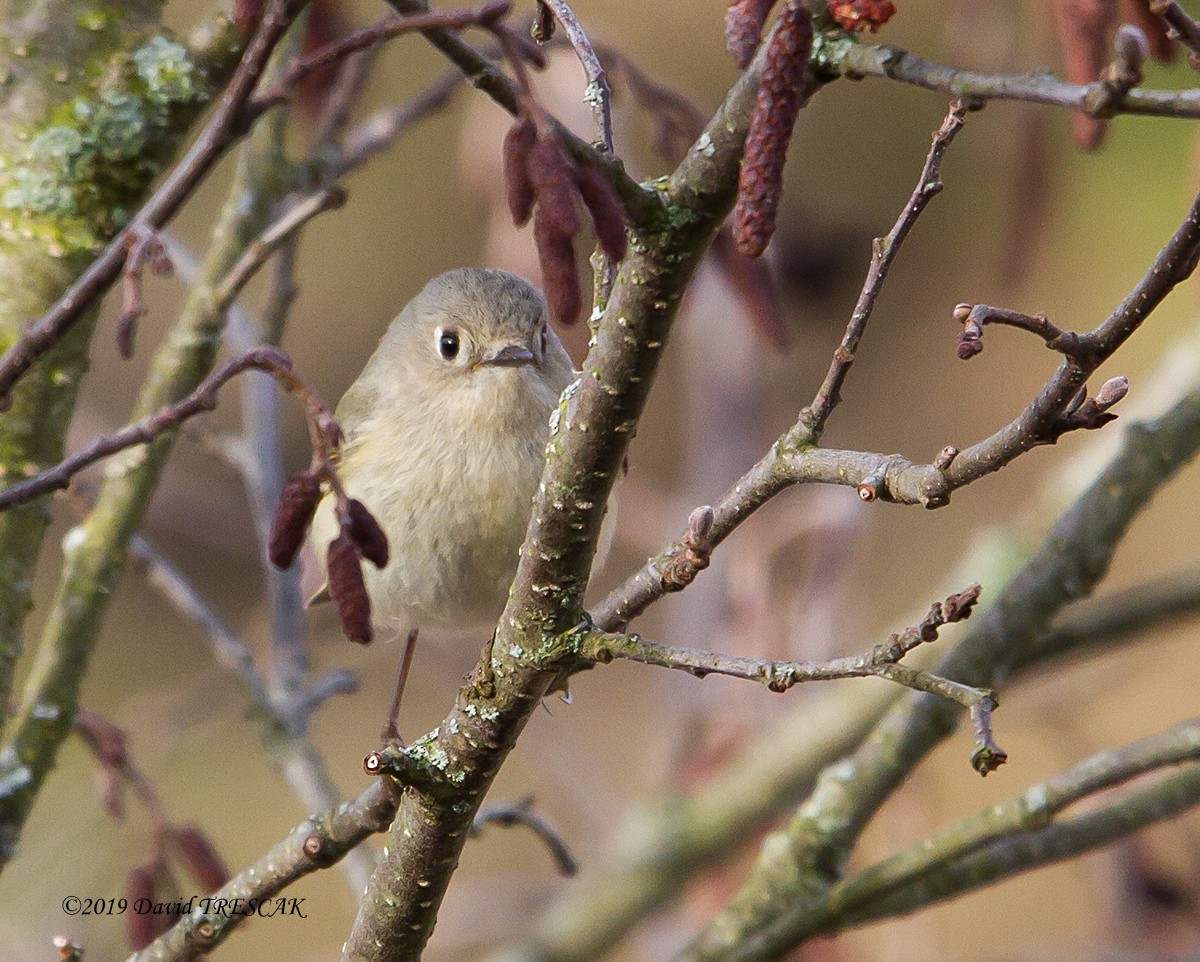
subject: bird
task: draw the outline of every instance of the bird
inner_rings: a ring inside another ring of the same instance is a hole
[[[346,495],[362,502],[379,523],[391,548],[384,568],[363,567],[375,627],[408,637],[398,683],[397,704],[420,628],[467,629],[498,621],[508,596],[543,467],[550,423],[564,390],[578,377],[565,348],[550,324],[545,297],[535,286],[505,270],[461,267],[435,277],[395,316],[361,373],[344,395],[334,413],[344,435],[335,465]],[[339,531],[333,493],[327,493],[313,517],[310,541],[323,570],[326,550]],[[310,603],[328,599],[327,592],[319,592]]]

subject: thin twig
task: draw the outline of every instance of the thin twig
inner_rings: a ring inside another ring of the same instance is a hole
[[[477,837],[489,823],[504,827],[525,826],[542,841],[550,852],[560,875],[571,877],[578,873],[578,864],[562,837],[548,821],[537,814],[533,807],[533,797],[528,797],[514,803],[497,803],[483,807],[477,814],[470,830],[470,836]]]
[[[185,421],[215,408],[219,391],[228,381],[246,370],[255,369],[271,373],[286,389],[298,392],[306,406],[315,456],[327,463],[331,458],[331,438],[337,426],[332,412],[303,379],[292,370],[290,357],[276,348],[263,347],[234,358],[212,373],[187,397],[111,435],[99,438],[86,448],[66,458],[54,467],[0,491],[0,511],[29,501],[49,492],[67,487],[72,477],[85,468],[124,449],[149,443],[163,433],[174,430]]]
[[[852,78],[869,77],[885,78],[935,91],[975,104],[991,100],[1013,100],[1051,105],[1086,113],[1088,100],[1104,92],[1104,81],[1083,85],[1065,82],[1043,70],[1022,74],[983,74],[959,70],[927,60],[897,47],[850,42],[819,60],[820,69]],[[1176,91],[1138,89],[1131,90],[1111,109],[1111,113],[1200,119],[1200,89]]]
[[[597,632],[584,634],[577,640],[579,656],[592,663],[622,659],[686,672],[701,678],[713,673],[758,682],[777,693],[802,683],[877,676],[915,690],[940,695],[968,708],[974,722],[977,746],[971,762],[984,776],[1004,762],[1007,756],[993,741],[990,719],[996,704],[995,693],[901,664],[901,659],[918,645],[936,640],[941,626],[968,619],[981,591],[977,584],[932,606],[923,621],[864,653],[817,662],[801,661],[781,661],[717,653],[650,642],[638,635]]]
[[[820,388],[810,405],[801,413],[801,420],[809,430],[811,443],[819,440],[829,416],[840,399],[840,391],[854,361],[857,350],[892,263],[912,228],[930,200],[942,191],[941,168],[946,152],[965,122],[967,107],[961,100],[952,104],[943,124],[933,136],[933,142],[916,187],[895,224],[886,237],[875,239],[872,244],[872,259],[863,287],[840,345],[834,354],[830,367]]]
[[[279,247],[313,218],[324,212],[338,209],[345,203],[346,195],[340,187],[330,185],[318,189],[294,203],[255,240],[250,243],[241,256],[212,293],[220,311],[235,301],[244,287]]]
[[[1150,0],[1150,10],[1163,19],[1169,27],[1169,36],[1183,44],[1190,51],[1192,58],[1200,58],[1200,22],[1187,13],[1176,0]]]
[[[421,120],[448,104],[453,93],[462,86],[464,77],[457,69],[448,71],[414,99],[398,107],[381,110],[349,131],[344,138],[341,155],[336,163],[333,176],[340,178],[358,169],[377,154],[389,148],[397,138]]]
[[[405,34],[433,29],[459,29],[471,26],[492,27],[511,10],[511,0],[491,0],[478,8],[388,16],[367,27],[356,30],[293,62],[270,87],[257,93],[246,105],[246,122],[272,105],[288,98],[296,85],[313,72],[326,66]]]
[[[592,107],[597,145],[608,155],[614,154],[613,126],[611,109],[612,93],[605,71],[585,31],[566,0],[544,0],[545,6],[563,26],[588,80],[583,100]],[[595,293],[594,300],[598,306],[606,301],[615,279],[616,266],[598,245],[593,256]]]
[[[424,33],[429,42],[455,64],[471,82],[512,115],[519,114],[521,99],[517,85],[505,75],[492,60],[464,40],[457,31],[445,29],[430,29]],[[629,176],[618,158],[604,154],[554,120],[553,125],[557,137],[575,160],[595,168],[607,178],[620,197],[625,210],[633,220],[651,222],[662,214],[662,201],[656,192],[644,188]],[[427,0],[388,0],[390,7],[404,14],[427,11],[429,7]]]
[[[578,19],[565,0],[543,0],[563,27],[584,71],[588,84],[584,100],[592,107],[597,144],[610,154],[614,153],[613,128],[611,105],[612,93],[605,71],[597,54]]]
[[[715,514],[710,539],[715,548],[763,503],[795,483],[821,483],[856,486],[864,501],[880,500],[936,508],[949,503],[950,493],[1000,469],[1035,446],[1054,443],[1067,431],[1101,426],[1105,412],[1097,404],[1079,416],[1086,379],[1139,328],[1173,289],[1194,272],[1200,251],[1200,199],[1197,195],[1183,223],[1125,299],[1093,331],[1076,335],[1078,345],[1072,357],[1065,359],[1034,400],[1009,424],[966,449],[948,446],[931,463],[917,464],[902,456],[815,448],[803,419],[775,443],[769,453],[737,481],[714,507]],[[598,625],[612,631],[625,625],[653,601],[671,589],[662,572],[683,549],[678,542],[638,571],[591,612]],[[1121,378],[1107,382],[1108,398],[1123,394]]]

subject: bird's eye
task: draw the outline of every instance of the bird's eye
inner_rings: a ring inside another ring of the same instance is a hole
[[[458,334],[452,330],[439,331],[437,343],[438,350],[441,357],[447,361],[452,361],[458,356],[460,348],[460,340]]]
[[[548,341],[547,329],[543,327],[540,333],[540,353],[543,358],[545,357],[547,349]]]

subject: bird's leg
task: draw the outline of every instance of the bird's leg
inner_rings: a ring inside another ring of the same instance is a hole
[[[398,717],[402,699],[413,656],[418,635],[418,629],[413,628],[408,633],[392,699],[387,719],[381,734],[383,744],[388,745],[403,746],[403,742],[398,729]]]

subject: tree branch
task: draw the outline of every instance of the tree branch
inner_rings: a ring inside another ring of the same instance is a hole
[[[496,64],[465,41],[456,30],[431,29],[424,32],[427,39],[463,72],[474,86],[488,95],[500,106],[514,116],[519,113],[520,99],[518,88]],[[630,218],[644,226],[662,216],[662,211],[656,194],[640,186],[625,172],[623,163],[617,158],[600,152],[554,120],[555,131],[563,145],[575,160],[596,168],[605,175],[620,197]],[[403,14],[423,12],[429,9],[428,0],[388,0],[390,7]]]
[[[304,820],[282,841],[212,895],[212,899],[269,899],[295,881],[318,870],[335,864],[370,835],[385,830],[396,810],[398,792],[393,782],[381,778],[353,800]],[[253,916],[204,910],[202,902],[198,909],[183,917],[166,933],[145,949],[130,956],[127,962],[189,962],[205,955],[222,943],[243,922]]]
[[[901,700],[881,721],[853,755],[823,772],[812,794],[756,866],[744,888],[692,944],[683,957],[696,962],[741,957],[742,947],[753,942],[755,959],[774,959],[796,947],[798,935],[821,910],[859,833],[889,795],[957,724],[957,712],[946,700],[911,695]],[[998,600],[976,617],[961,642],[936,670],[939,674],[976,687],[995,686],[1034,649],[1053,617],[1071,601],[1087,595],[1105,574],[1115,549],[1134,517],[1169,478],[1200,449],[1200,392],[1192,391],[1156,421],[1129,427],[1121,450],[1087,490],[1058,521],[1039,550]],[[811,867],[800,890],[791,882],[796,864]],[[780,895],[764,900],[764,891]]]
[[[532,796],[515,803],[500,803],[481,808],[474,821],[470,830],[471,837],[477,837],[487,825],[494,824],[503,827],[523,826],[530,830],[549,849],[560,875],[571,877],[578,873],[578,864],[563,839],[551,824],[534,811]]]
[[[1088,103],[1104,101],[1102,115],[1127,114],[1200,119],[1200,89],[1170,91],[1131,89],[1115,102],[1105,101],[1106,88],[1103,79],[1084,85],[1067,83],[1042,70],[1010,75],[991,75],[958,70],[927,60],[896,47],[860,43],[846,38],[825,41],[814,53],[815,67],[822,72],[854,79],[865,77],[887,78],[942,93],[969,103],[979,103],[991,100],[1011,100],[1053,105],[1089,114]]]
[[[963,450],[948,445],[930,464],[916,464],[902,456],[816,448],[804,417],[777,441],[768,454],[737,481],[716,506],[709,540],[716,547],[762,504],[793,484],[813,482],[855,486],[864,501],[880,500],[935,508],[946,505],[952,492],[998,470],[1034,446],[1054,443],[1065,431],[1097,427],[1104,422],[1096,405],[1078,417],[1087,378],[1129,338],[1178,283],[1190,276],[1200,255],[1200,196],[1196,198],[1182,224],[1139,282],[1107,318],[1088,333],[1073,335],[1077,348],[1018,417],[987,438]],[[610,629],[622,627],[675,586],[663,574],[685,548],[679,541],[616,589],[591,613],[596,623]],[[1110,395],[1124,396],[1118,379],[1113,379]]]
[[[703,251],[732,206],[738,162],[763,57],[743,75],[708,128],[717,149],[697,148],[663,193],[667,210],[649,222],[635,220],[630,253],[624,258],[578,382],[565,393],[548,446],[547,460],[507,609],[483,658],[424,752],[432,764],[458,782],[454,802],[437,794],[407,793],[343,954],[346,960],[417,959],[427,941],[467,831],[482,797],[542,696],[569,666],[572,633],[582,619],[581,603],[609,493],[653,381],[660,353],[682,294]],[[687,202],[688,216],[671,218],[671,209]],[[445,34],[443,39],[461,53],[461,41]]]
[[[72,477],[90,465],[131,447],[148,444],[167,432],[173,432],[188,419],[215,409],[220,389],[238,374],[253,369],[269,373],[287,389],[299,393],[306,405],[317,455],[325,462],[331,462],[331,454],[326,441],[331,423],[335,423],[332,412],[303,379],[292,370],[291,359],[277,348],[261,347],[229,361],[209,376],[188,396],[109,436],[96,439],[86,448],[67,458],[55,467],[0,491],[0,511],[19,505],[53,491],[67,487]]]
[[[1200,760],[1200,721],[1191,720],[1117,750],[1104,751],[1039,785],[952,825],[837,884],[830,891],[821,923],[816,921],[808,934],[831,931],[900,912],[906,912],[964,892],[962,865],[969,860],[981,871],[973,872],[966,889],[982,887],[1015,872],[1047,863],[1050,859],[1033,855],[1048,839],[1076,836],[1080,819],[1057,820],[1065,809],[1088,797],[1157,770]],[[1200,765],[1187,765],[1182,783],[1192,806],[1200,802]],[[1141,796],[1163,799],[1163,782]],[[1011,841],[1017,844],[997,860],[990,856]],[[1126,834],[1132,826],[1122,825],[1107,840]],[[1013,856],[1021,851],[1029,862],[1022,867]],[[945,886],[950,876],[961,883],[955,889]],[[1067,857],[1067,852],[1059,851],[1054,859]],[[1153,818],[1169,817],[1166,809]],[[1093,836],[1087,847],[1101,843]],[[1033,842],[1041,835],[1042,845]],[[1082,818],[1091,822],[1094,814]]]

